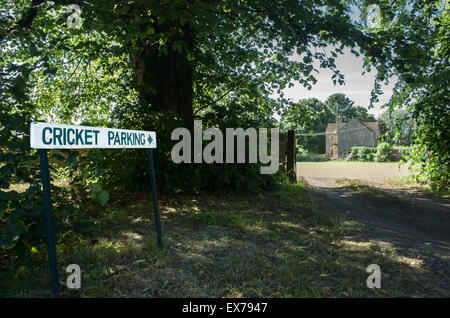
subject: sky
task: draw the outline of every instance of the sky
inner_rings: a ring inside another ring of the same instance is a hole
[[[343,93],[355,102],[355,106],[361,106],[366,108],[370,114],[374,114],[376,118],[385,111],[381,106],[390,100],[395,82],[393,79],[387,86],[382,86],[383,95],[379,97],[379,102],[375,103],[373,108],[368,109],[370,101],[371,91],[374,85],[376,70],[372,69],[370,73],[366,72],[363,76],[363,55],[357,57],[350,52],[350,49],[345,48],[342,55],[338,55],[335,62],[337,68],[345,77],[345,85],[334,84],[331,77],[334,73],[328,69],[323,69],[319,68],[319,63],[315,62],[314,66],[320,73],[313,72],[314,76],[318,82],[309,90],[296,82],[294,87],[284,89],[285,96],[295,101],[306,98],[316,98],[324,102],[327,97],[335,93]],[[293,59],[300,60],[300,58],[297,54]]]

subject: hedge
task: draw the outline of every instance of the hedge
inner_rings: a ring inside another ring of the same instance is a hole
[[[371,161],[380,162],[385,162],[398,160],[397,155],[396,157],[396,152],[400,152],[401,155],[404,156],[408,154],[409,148],[395,149],[391,147],[388,143],[382,142],[376,148],[372,147],[352,147],[349,155],[346,160],[353,161],[362,161],[367,162]]]

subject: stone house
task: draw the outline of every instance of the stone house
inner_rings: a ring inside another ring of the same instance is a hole
[[[364,122],[356,118],[352,118],[346,123],[342,122],[342,117],[336,117],[336,123],[328,123],[325,134],[326,136],[326,156],[329,158],[344,158],[348,156],[351,148],[355,146],[376,147],[377,139],[380,137],[379,122]]]

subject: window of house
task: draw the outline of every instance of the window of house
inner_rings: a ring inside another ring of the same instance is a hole
[[[360,133],[360,139],[364,139],[364,133]]]
[[[335,140],[334,139],[334,136],[331,136],[331,141]]]

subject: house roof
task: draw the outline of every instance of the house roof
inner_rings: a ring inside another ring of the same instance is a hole
[[[370,129],[375,132],[376,136],[377,139],[380,135],[379,122],[363,122],[363,124],[364,124]]]
[[[328,123],[326,130],[326,134],[329,134],[336,133],[336,123]]]
[[[364,125],[370,130],[374,132],[377,139],[380,135],[379,124],[378,122],[364,122],[360,120],[355,118],[357,120]],[[336,128],[336,123],[328,123],[325,134],[335,134],[337,133]],[[346,126],[347,124],[348,123],[343,123],[341,127],[338,129],[340,129]]]

